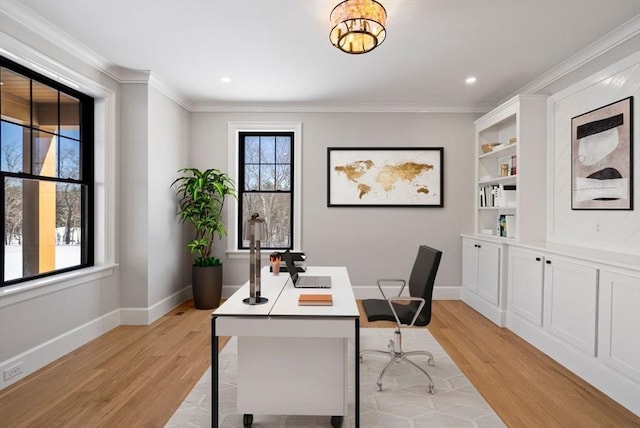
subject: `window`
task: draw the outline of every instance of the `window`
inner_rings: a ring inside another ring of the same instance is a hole
[[[3,182],[2,195],[3,203],[1,211],[4,222],[4,244],[0,248],[4,268],[0,272],[2,286],[93,265],[93,137],[94,99],[4,58],[0,56],[0,175]]]
[[[261,240],[261,246],[266,249],[293,249],[294,187],[293,173],[294,169],[294,132],[239,132],[238,197],[238,249],[248,249],[249,245],[245,225],[253,213],[258,213],[265,221],[266,236]]]

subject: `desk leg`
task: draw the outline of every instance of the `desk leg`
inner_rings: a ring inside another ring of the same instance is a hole
[[[354,355],[355,369],[355,388],[354,386],[355,394],[355,427],[359,428],[360,424],[360,362],[359,358],[360,350],[360,345],[359,341],[360,337],[360,326],[359,317],[355,319],[355,351]]]
[[[212,337],[211,346],[211,366],[212,364],[211,372],[212,380],[211,378],[212,414],[212,422],[211,426],[215,428],[219,426],[219,368],[218,345],[218,337],[216,333],[216,317],[212,315],[211,328],[211,333]]]

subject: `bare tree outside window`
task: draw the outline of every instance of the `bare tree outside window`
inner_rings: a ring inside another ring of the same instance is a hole
[[[0,287],[35,278],[93,265],[92,203],[93,181],[93,130],[94,102],[92,98],[42,76],[5,58],[0,56],[0,175],[3,182],[4,245],[0,249],[3,268],[0,272]]]
[[[240,133],[239,202],[241,204],[239,224],[239,249],[248,249],[248,241],[244,239],[245,235],[244,230],[246,223],[253,213],[258,213],[266,222],[267,237],[262,242],[264,248],[273,249],[283,249],[292,248],[293,220],[293,190],[292,186],[293,166],[293,132],[277,133],[263,132],[265,133]]]

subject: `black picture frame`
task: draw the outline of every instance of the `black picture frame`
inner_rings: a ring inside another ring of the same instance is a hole
[[[440,147],[399,147],[388,148],[328,147],[327,152],[327,207],[444,207],[444,149]]]
[[[571,182],[571,210],[633,210],[633,97],[631,96],[571,118],[571,159],[572,163]]]

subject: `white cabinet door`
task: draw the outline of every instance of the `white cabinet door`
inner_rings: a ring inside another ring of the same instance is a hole
[[[509,275],[508,283],[510,287],[509,300],[509,310],[521,317],[538,326],[542,326],[543,302],[544,258],[541,254],[528,250],[514,247],[509,249]]]
[[[478,243],[479,242],[467,239],[463,239],[462,246],[462,277],[463,287],[476,293],[478,292]]]
[[[591,355],[595,355],[596,351],[597,286],[597,277],[598,269],[592,266],[577,263],[557,257],[545,260],[544,275],[544,327],[552,334],[575,347]]]
[[[599,323],[598,356],[604,363],[640,384],[640,277],[631,273],[625,274],[605,270],[601,272],[599,295]]]
[[[499,305],[500,291],[500,262],[501,248],[497,245],[486,243],[480,243],[478,249],[478,277],[477,281],[478,293],[481,297],[493,305]]]

